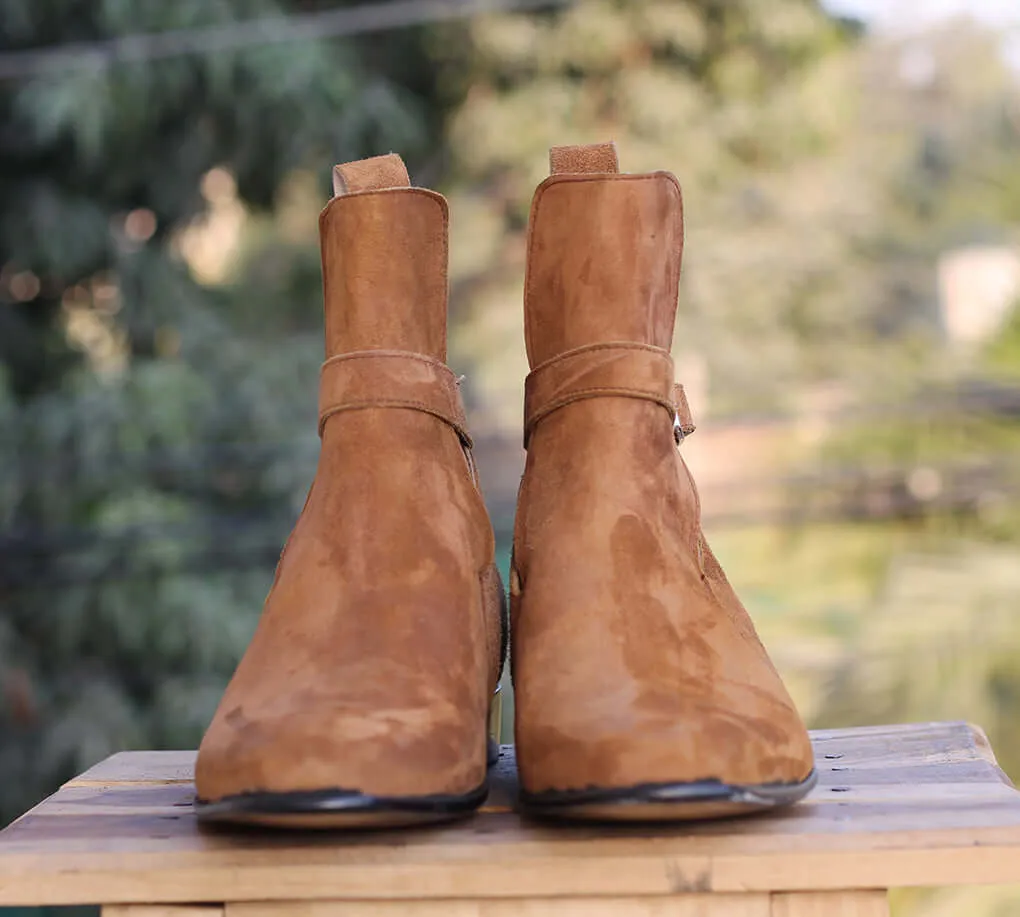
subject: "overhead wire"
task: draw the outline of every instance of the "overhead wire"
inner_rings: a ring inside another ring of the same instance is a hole
[[[71,42],[49,47],[0,51],[0,80],[31,78],[73,69],[105,68],[115,63],[151,61],[186,55],[215,53],[247,47],[326,38],[347,37],[468,17],[486,13],[530,11],[567,5],[572,0],[390,0],[384,3],[370,3],[316,12],[256,18],[205,27],[132,34],[91,41]]]

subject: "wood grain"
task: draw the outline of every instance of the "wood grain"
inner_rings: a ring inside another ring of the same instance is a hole
[[[128,904],[126,905],[106,905],[101,910],[102,917],[223,917],[225,908],[221,905],[202,905],[178,906],[162,904],[148,905]]]
[[[192,813],[194,752],[130,752],[116,755],[76,778],[0,834],[0,905],[227,902],[464,900],[497,899],[669,898],[643,906],[673,905],[680,895],[812,891],[1005,882],[1020,880],[1020,795],[1003,776],[981,732],[961,722],[815,732],[814,739],[820,784],[804,803],[772,815],[699,824],[621,827],[554,827],[527,821],[512,811],[516,788],[512,749],[507,747],[492,777],[493,791],[482,813],[466,821],[428,829],[352,834],[221,832],[200,829]]]
[[[639,897],[570,898],[460,899],[377,901],[365,900],[276,903],[228,904],[225,917],[536,917],[770,917],[770,897],[766,894],[700,894],[657,898]]]
[[[816,893],[774,894],[772,898],[771,917],[889,917],[888,894],[883,891],[838,891],[840,892]]]

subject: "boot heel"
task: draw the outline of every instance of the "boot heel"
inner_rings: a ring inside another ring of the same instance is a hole
[[[490,702],[488,725],[488,737],[487,764],[491,767],[498,759],[500,755],[500,746],[502,742],[503,698],[501,690],[501,685],[497,685],[495,692]]]

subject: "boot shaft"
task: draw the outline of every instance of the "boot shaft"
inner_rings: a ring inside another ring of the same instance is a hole
[[[587,147],[554,148],[550,156],[553,173],[536,191],[530,216],[525,301],[525,337],[531,369],[565,352],[589,345],[612,342],[632,342],[669,350],[672,343],[683,242],[682,194],[674,176],[665,172],[631,175],[619,173],[612,143]]]
[[[401,159],[392,154],[335,167],[334,180],[336,195],[319,215],[324,290],[326,358],[357,351],[392,350],[421,354],[441,363],[446,359],[448,212],[445,199],[435,192],[411,187]]]
[[[525,385],[525,444],[529,451],[526,479],[565,450],[579,459],[590,452],[596,459],[591,467],[577,472],[589,490],[601,490],[610,452],[628,455],[635,448],[653,450],[643,457],[671,464],[675,425],[690,426],[681,390],[675,386],[671,353],[683,243],[683,215],[680,188],[674,176],[665,172],[632,175],[619,173],[613,144],[591,146],[554,148],[549,155],[553,174],[536,191],[530,219],[525,297],[525,337],[531,369]]]

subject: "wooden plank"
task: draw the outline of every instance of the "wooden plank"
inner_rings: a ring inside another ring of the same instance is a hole
[[[554,827],[528,822],[509,810],[516,791],[513,755],[508,749],[494,773],[494,793],[482,815],[448,826],[399,832],[349,834],[225,833],[199,828],[192,809],[191,752],[118,754],[71,783],[0,834],[0,904],[39,904],[377,899],[430,899],[669,896],[699,893],[798,891],[1015,881],[1020,874],[1020,794],[1004,782],[976,731],[959,723],[830,731],[814,734],[819,755],[820,785],[805,803],[769,816],[694,824],[623,827]]]
[[[107,905],[101,908],[101,917],[223,917],[225,908],[221,905],[182,905],[178,906],[162,904],[126,904],[122,905]]]
[[[596,849],[564,854],[555,850],[507,859],[497,850],[497,861],[469,857],[420,859],[410,849],[405,857],[345,857],[324,844],[322,851],[303,844],[294,855],[240,849],[232,854],[175,853],[169,866],[165,857],[150,856],[145,863],[138,856],[124,855],[121,869],[107,856],[78,856],[56,868],[37,861],[22,861],[30,871],[0,877],[0,896],[5,904],[27,905],[40,900],[57,904],[132,901],[172,902],[222,900],[235,901],[280,901],[324,898],[407,899],[463,897],[494,898],[568,896],[672,896],[683,890],[714,892],[841,889],[850,884],[860,887],[958,885],[1015,881],[1020,865],[1017,848],[968,846],[944,850],[912,849],[857,851],[834,858],[831,852],[816,855],[758,854],[717,858],[691,854],[667,856],[633,850],[627,856]]]
[[[817,761],[820,765],[840,761],[862,767],[879,767],[903,765],[916,766],[929,763],[950,764],[965,761],[983,761],[998,768],[986,736],[980,728],[963,722],[953,722],[813,731],[811,735]]]
[[[535,917],[770,917],[770,897],[765,894],[697,894],[654,898],[643,897],[484,899],[458,899],[383,901],[362,900],[277,903],[261,902],[226,905],[226,917]]]
[[[65,786],[105,786],[136,783],[192,783],[196,751],[139,751],[117,753],[100,762],[66,783]]]
[[[844,891],[817,893],[773,894],[772,899],[771,917],[889,917],[888,892],[877,890],[873,891]]]

